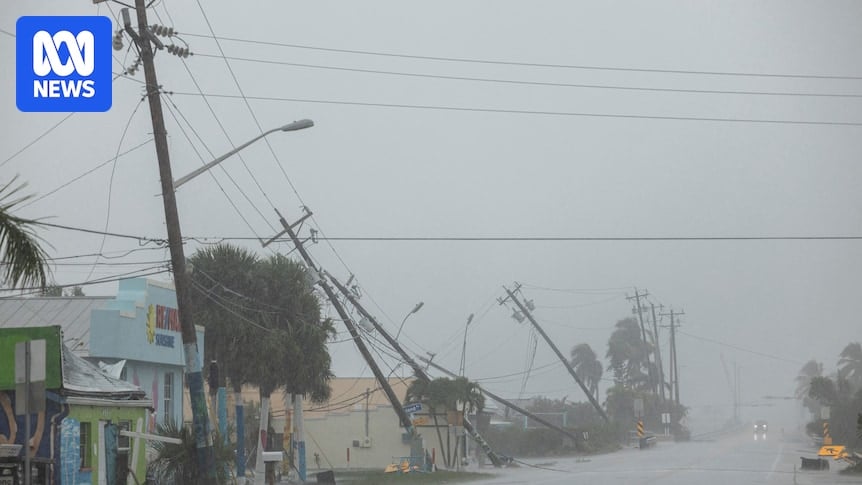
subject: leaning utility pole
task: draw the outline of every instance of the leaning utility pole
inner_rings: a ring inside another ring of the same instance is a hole
[[[646,329],[642,315],[643,309],[640,303],[640,299],[648,296],[649,292],[640,293],[636,287],[634,297],[626,297],[627,301],[635,300],[636,307],[636,311],[641,331],[642,339],[642,347],[646,364],[649,381],[653,388],[654,393],[656,391],[655,384],[655,379],[652,367],[650,361],[650,355],[649,346],[646,335]]]
[[[579,440],[575,435],[561,427],[554,424],[527,410],[486,390],[480,386],[477,386],[481,392],[485,395],[509,408],[522,414],[570,438],[575,441]],[[433,362],[429,359],[423,357],[419,357],[420,359],[436,369],[451,377],[457,377],[454,373]]]
[[[504,286],[503,288],[507,293],[509,298],[513,301],[534,327],[541,335],[562,362],[570,374],[586,395],[590,402],[606,422],[610,421],[607,415],[598,402],[582,381],[578,376],[568,360],[564,356],[553,342],[539,325],[534,318],[527,307],[516,297],[514,293]],[[504,299],[498,303],[502,305],[506,300]]]
[[[665,378],[663,368],[663,364],[661,356],[661,346],[659,340],[659,335],[655,309],[655,304],[650,303],[652,317],[654,341],[655,343],[655,358],[659,376],[658,375],[659,380],[660,398],[663,403],[665,400]]]
[[[413,370],[416,377],[426,382],[432,381],[423,368],[403,349],[398,341],[390,336],[370,313],[363,307],[349,290],[335,278],[329,274],[329,277],[333,284],[344,296],[359,312],[363,316],[371,322],[374,328],[389,344],[393,349],[397,351],[404,361],[408,363]],[[496,468],[502,466],[502,462],[498,455],[493,451],[488,443],[481,436],[465,415],[463,419],[464,428],[480,446]]]
[[[165,126],[160,98],[160,88],[157,79],[150,39],[154,37],[150,32],[148,26],[145,0],[136,0],[135,5],[137,16],[139,32],[135,33],[129,24],[126,25],[126,30],[135,40],[139,47],[141,60],[144,66],[146,95],[148,99],[152,121],[153,133],[159,168],[165,217],[177,303],[178,318],[180,323],[185,363],[185,375],[190,395],[194,435],[199,469],[204,475],[205,482],[212,482],[215,478],[215,467],[206,400],[203,384],[201,359],[198,352],[195,329],[191,312],[191,301],[189,276],[187,272],[175,195]],[[124,9],[124,19],[128,17],[128,12]]]
[[[675,312],[671,309],[669,313],[665,314],[661,316],[670,315],[670,323],[669,327],[671,332],[670,336],[671,352],[671,356],[669,366],[671,374],[672,395],[671,396],[672,401],[677,405],[679,405],[679,384],[677,351],[675,341],[676,322],[674,317],[677,316],[684,315],[684,312]]]
[[[404,410],[400,401],[390,386],[388,381],[368,350],[353,322],[334,292],[322,276],[318,282],[347,328],[353,340],[393,407],[407,433],[411,436],[415,436],[415,430],[408,415]],[[284,231],[263,243],[264,247],[286,233],[310,270],[319,274],[320,270],[315,265],[313,261],[294,231],[296,227],[312,215],[308,209],[306,214],[293,224],[289,224],[276,208],[276,211]]]

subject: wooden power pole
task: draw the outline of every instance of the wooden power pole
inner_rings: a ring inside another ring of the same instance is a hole
[[[586,396],[605,422],[610,422],[609,418],[596,399],[577,375],[570,363],[535,320],[530,311],[516,296],[513,292],[504,286],[503,287],[507,294],[509,299],[511,299],[531,323],[544,339],[564,365],[569,373],[584,392]],[[504,304],[505,300],[499,303]]]
[[[206,482],[212,482],[215,478],[215,469],[212,440],[203,383],[201,360],[197,346],[196,334],[191,309],[190,280],[187,272],[175,195],[164,119],[160,98],[160,87],[158,83],[150,40],[153,36],[149,32],[145,0],[136,0],[135,4],[139,33],[129,32],[138,45],[144,69],[146,94],[148,98],[161,183],[166,226],[177,302],[177,307],[184,353],[186,382],[189,388],[193,421],[193,427],[199,470],[203,471]],[[127,32],[132,28],[127,24]]]

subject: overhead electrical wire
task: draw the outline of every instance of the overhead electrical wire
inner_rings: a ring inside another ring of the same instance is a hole
[[[693,75],[777,78],[808,79],[853,80],[862,80],[862,76],[821,74],[775,73],[684,69],[672,69],[608,66],[577,64],[545,63],[458,57],[432,56],[352,49],[331,48],[310,45],[268,41],[221,36],[216,38],[210,34],[182,33],[187,36],[242,43],[341,53],[356,54],[372,56],[436,61],[479,64],[562,69],[606,71]]]
[[[226,128],[212,106],[208,98],[204,93],[193,73],[184,59],[181,59],[182,63],[199,94],[203,100],[213,118],[216,122],[232,149],[235,150],[236,146],[233,142]],[[272,205],[269,197],[265,192],[260,184],[248,166],[241,153],[234,154],[239,160],[251,177],[255,184],[264,196],[267,201]],[[265,217],[255,204],[251,205],[261,216],[272,231],[276,232],[275,226]],[[246,199],[249,200],[248,196],[243,193],[240,189]],[[176,94],[174,91],[172,95]],[[227,173],[225,169],[222,170]]]
[[[210,58],[222,58],[236,61],[312,69],[418,78],[503,84],[546,87],[594,89],[647,92],[694,94],[796,97],[849,98],[862,98],[862,93],[827,93],[788,91],[766,91],[670,88],[600,84],[553,82],[545,81],[535,81],[448,75],[394,71],[301,63],[255,58],[207,54],[196,52],[195,56]]]
[[[175,91],[173,95],[188,96],[202,96],[212,98],[235,99],[244,99],[251,100],[350,106],[458,112],[547,116],[560,117],[581,117],[615,119],[700,122],[765,124],[816,126],[833,126],[856,127],[862,126],[862,122],[825,120],[790,120],[755,118],[712,117],[704,116],[644,115],[637,114],[534,110],[458,106],[371,102],[266,96],[242,96],[228,94],[210,93],[179,92]]]
[[[92,173],[110,163],[115,161],[116,158],[124,156],[144,146],[153,141],[154,139],[150,138],[121,153],[116,157],[112,157],[81,174],[39,196],[27,201],[25,204],[22,204],[21,208],[26,207],[53,194]]]
[[[803,362],[796,360],[778,356],[742,347],[706,337],[697,336],[677,328],[676,333],[698,340],[707,342],[734,349],[740,351],[767,358],[778,361],[800,365],[804,363]]]
[[[214,154],[197,131],[169,96],[165,105],[175,122],[202,164],[207,163],[191,139],[183,126],[180,122],[180,118],[183,120],[201,144],[211,157],[215,158]],[[251,224],[230,196],[226,191],[221,183],[212,171],[208,170],[207,172],[228,201],[234,210],[256,238],[261,239]],[[266,221],[266,218],[236,181],[229,173],[224,166],[219,165],[219,167],[254,210]]]
[[[61,288],[69,288],[79,286],[84,286],[114,282],[133,277],[143,277],[170,272],[168,268],[141,274],[136,274],[141,272],[164,267],[162,266],[152,266],[154,267],[144,268],[117,275],[113,275],[95,279],[67,284],[54,284],[50,286]],[[16,298],[22,296],[40,294],[44,289],[37,287],[24,287],[2,291],[13,291],[17,294],[8,296],[0,296],[0,299]]]

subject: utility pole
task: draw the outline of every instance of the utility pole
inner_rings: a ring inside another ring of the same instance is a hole
[[[423,368],[406,352],[397,340],[390,336],[374,317],[363,307],[345,285],[341,284],[337,279],[330,275],[329,278],[333,284],[342,294],[357,310],[364,317],[370,321],[374,328],[402,358],[412,369],[417,378],[430,383],[430,378]],[[480,446],[494,466],[498,467],[502,466],[502,462],[498,455],[493,451],[488,443],[481,436],[466,416],[464,416],[463,421],[465,430]]]
[[[654,303],[650,303],[652,318],[654,336],[655,346],[655,358],[659,376],[659,382],[660,398],[663,403],[665,400],[665,379],[661,354],[661,347],[659,339],[659,334],[656,316],[655,307]]]
[[[148,98],[160,175],[167,233],[177,301],[177,308],[181,331],[185,363],[185,373],[190,395],[194,434],[199,469],[204,475],[205,482],[213,482],[215,478],[215,467],[206,400],[203,384],[201,359],[198,352],[195,328],[191,311],[191,301],[189,276],[187,272],[175,195],[165,126],[160,98],[160,87],[158,83],[150,40],[155,37],[149,31],[146,8],[146,0],[135,0],[139,34],[135,34],[130,25],[126,25],[126,29],[138,44],[145,74],[146,94]],[[124,19],[128,16],[124,8]]]
[[[579,439],[570,432],[519,406],[478,386],[479,390],[485,395],[509,408],[530,418],[549,428],[554,430],[576,441]],[[451,377],[458,377],[454,373],[433,362],[429,359],[422,357],[418,358],[436,369]]]
[[[626,297],[627,301],[635,300],[636,307],[636,311],[642,335],[642,346],[646,363],[648,378],[654,392],[656,393],[654,373],[650,361],[650,353],[649,346],[646,335],[646,328],[644,323],[642,314],[643,310],[641,306],[640,299],[648,296],[649,292],[640,293],[636,287],[635,290],[635,296],[631,297]]]
[[[670,336],[671,350],[671,356],[669,366],[671,374],[671,379],[672,390],[671,399],[678,407],[680,401],[679,396],[678,360],[675,339],[676,323],[675,316],[685,315],[684,311],[682,312],[674,312],[672,308],[668,314],[661,314],[662,316],[669,315],[670,317],[670,323],[669,327],[671,332]]]
[[[545,340],[561,361],[597,411],[606,422],[610,421],[607,415],[601,406],[576,373],[569,362],[553,342],[535,320],[530,311],[515,295],[511,290],[504,286],[503,288],[506,292],[509,298],[498,301],[502,305],[507,299],[511,299]],[[520,288],[519,285],[516,290]]]
[[[394,409],[407,433],[415,437],[416,433],[408,414],[405,412],[399,399],[394,392],[387,379],[371,355],[349,315],[325,279],[321,278],[318,282],[347,328],[355,344],[379,383]],[[296,227],[313,214],[307,209],[305,215],[293,224],[289,224],[276,208],[283,231],[262,244],[265,246],[286,233],[289,237],[309,269],[319,274],[320,270],[315,265],[313,261],[294,231]]]

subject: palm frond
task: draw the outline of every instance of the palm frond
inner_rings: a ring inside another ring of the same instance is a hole
[[[0,187],[0,253],[2,265],[2,283],[13,288],[20,287],[37,286],[44,289],[47,285],[49,270],[46,265],[47,255],[40,245],[41,238],[34,232],[33,227],[38,225],[39,221],[22,218],[12,214],[13,209],[21,203],[27,200],[31,196],[19,196],[20,191],[25,187],[25,182],[16,186],[17,176],[8,183]]]

